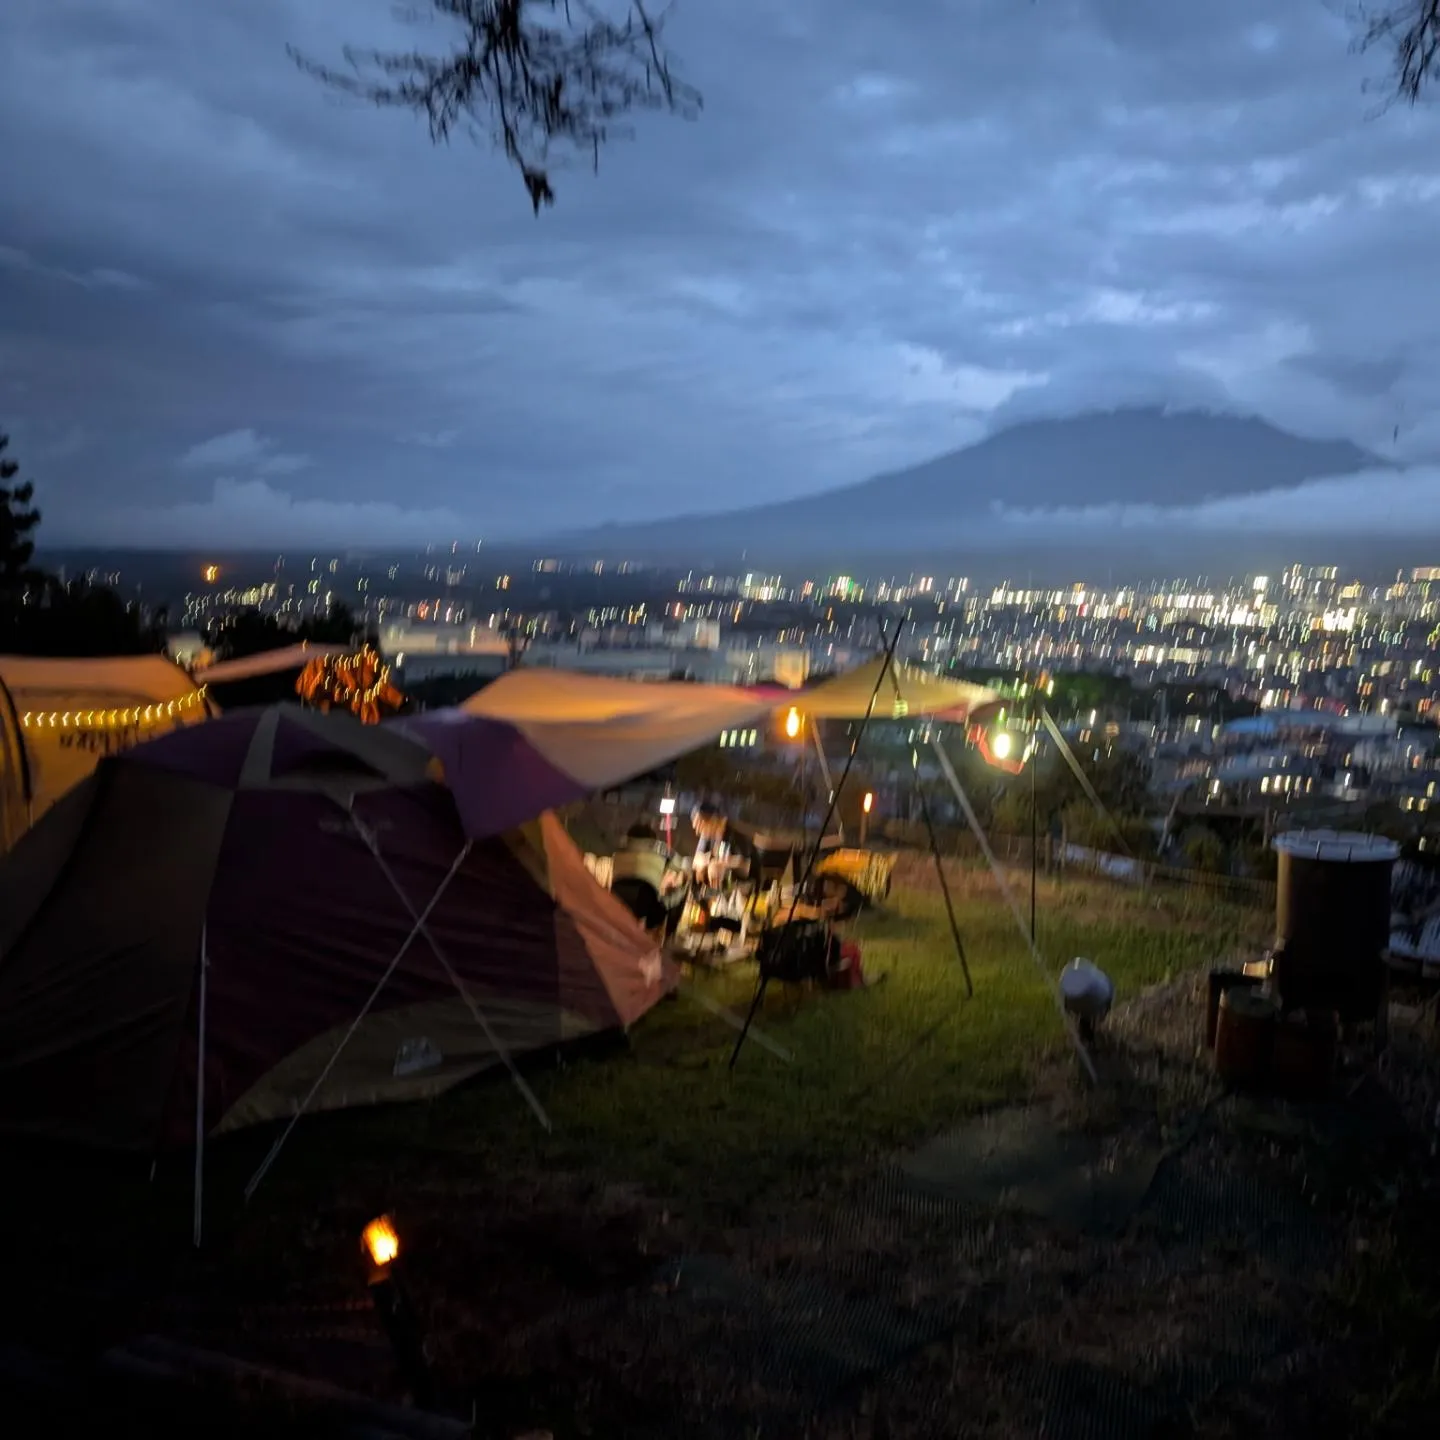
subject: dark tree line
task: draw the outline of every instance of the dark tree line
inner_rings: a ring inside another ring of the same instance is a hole
[[[113,591],[81,580],[66,582],[34,565],[35,538],[42,516],[34,504],[34,482],[18,481],[20,466],[6,454],[10,437],[0,432],[0,653],[39,656],[73,657],[154,653],[164,649],[163,613],[149,620],[137,604],[129,603]]]
[[[377,638],[367,633],[365,626],[344,603],[337,602],[324,614],[289,625],[257,609],[243,609],[224,616],[208,629],[205,639],[219,661],[234,660],[285,648],[304,642],[350,648],[366,643],[377,644]]]

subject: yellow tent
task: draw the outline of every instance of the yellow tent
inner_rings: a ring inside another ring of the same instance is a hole
[[[180,667],[162,655],[70,659],[0,656],[0,837],[1,854],[58,799],[93,771],[100,758],[166,731],[205,719],[210,712],[204,690]]]

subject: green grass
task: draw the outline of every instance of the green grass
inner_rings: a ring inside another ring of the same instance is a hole
[[[695,1202],[742,1205],[773,1187],[823,1180],[941,1130],[961,1116],[1021,1095],[1034,1062],[1066,1041],[1051,997],[992,879],[971,871],[956,886],[956,913],[974,981],[975,997],[967,998],[940,896],[922,881],[897,887],[886,909],[863,917],[851,927],[875,986],[855,993],[793,992],[773,985],[756,1024],[794,1056],[789,1064],[750,1042],[733,1072],[727,1069],[736,1033],[687,997],[662,1005],[633,1029],[628,1050],[588,1058],[531,1077],[555,1128],[545,1135],[513,1089],[496,1078],[426,1105],[353,1117],[374,1143],[489,1156],[498,1168],[529,1165],[639,1184]],[[1176,890],[1141,895],[1097,880],[1041,884],[1039,941],[1052,969],[1078,953],[1096,961],[1114,978],[1121,997],[1181,970],[1263,943],[1268,915]],[[719,974],[700,973],[693,982],[714,1000],[743,1015],[753,991],[753,966]]]
[[[250,1205],[241,1200],[244,1184],[274,1138],[274,1130],[243,1132],[206,1148],[206,1249],[189,1249],[192,1160],[185,1152],[163,1158],[156,1177],[24,1167],[27,1183],[0,1196],[0,1216],[29,1236],[22,1269],[58,1310],[61,1333],[75,1329],[75,1301],[58,1275],[133,1295],[176,1288],[232,1310],[243,1298],[344,1291],[354,1278],[358,1229],[369,1216],[391,1206],[426,1233],[416,1244],[443,1267],[484,1241],[504,1207],[534,1201],[582,1218],[599,1186],[638,1186],[705,1232],[761,1224],[791,1197],[847,1180],[901,1147],[915,1145],[982,1108],[1022,1098],[1036,1064],[1067,1044],[1052,998],[990,876],[972,870],[958,874],[953,893],[976,990],[968,999],[940,899],[927,868],[907,858],[888,906],[851,926],[875,986],[856,992],[790,992],[774,986],[757,1023],[794,1055],[788,1064],[752,1042],[729,1071],[735,1031],[686,997],[661,1005],[634,1028],[626,1045],[526,1067],[554,1127],[546,1134],[504,1075],[491,1075],[429,1102],[306,1117]],[[1105,882],[1076,879],[1041,886],[1039,941],[1053,971],[1075,954],[1090,956],[1113,976],[1121,998],[1182,969],[1256,950],[1269,931],[1269,916],[1180,889],[1141,894]],[[742,1014],[752,994],[753,966],[694,979],[712,999]]]

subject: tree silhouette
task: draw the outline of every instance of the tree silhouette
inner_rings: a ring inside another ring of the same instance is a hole
[[[65,584],[34,565],[35,535],[42,515],[33,504],[33,482],[14,484],[21,467],[6,455],[8,436],[0,433],[0,652],[36,656],[77,657],[153,653],[164,648],[163,615],[148,621],[138,605],[128,603],[111,590],[81,581]]]
[[[305,642],[351,647],[366,639],[363,625],[347,605],[334,603],[325,616],[311,619],[292,626],[274,616],[253,608],[241,610],[225,616],[207,631],[206,640],[219,660],[234,660],[285,648]]]
[[[1359,14],[1363,27],[1360,40],[1361,48],[1367,50],[1378,45],[1391,47],[1394,57],[1394,97],[1415,104],[1430,83],[1440,51],[1440,0],[1401,0],[1380,9],[1362,5]]]
[[[401,8],[400,17],[415,25],[438,18],[451,22],[458,32],[442,54],[345,48],[345,69],[335,69],[292,48],[288,52],[301,69],[332,89],[385,108],[403,108],[425,116],[433,142],[448,141],[458,127],[478,138],[483,131],[519,170],[535,213],[556,200],[550,177],[554,152],[587,152],[597,170],[600,146],[623,133],[619,122],[636,111],[663,110],[693,119],[701,107],[700,92],[674,78],[661,36],[666,14],[651,14],[645,0],[629,0],[624,20],[607,17],[589,0],[430,0]]]
[[[32,504],[34,489],[32,482],[10,484],[19,473],[19,464],[5,455],[9,445],[9,436],[0,432],[0,595],[7,607],[23,598],[23,593],[39,578],[31,567],[34,551],[34,532],[41,519],[40,513]]]
[[[63,584],[53,576],[42,576],[33,590],[6,645],[14,653],[41,656],[77,658],[161,653],[166,647],[165,616],[163,609],[148,619],[138,604],[126,601],[112,589],[79,580]]]

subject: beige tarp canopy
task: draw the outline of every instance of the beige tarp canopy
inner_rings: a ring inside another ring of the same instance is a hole
[[[875,693],[874,718],[883,719],[922,715],[963,722],[974,712],[1001,701],[999,694],[983,686],[944,678],[899,662],[875,691],[885,659],[878,657],[852,670],[798,693],[788,702],[813,719],[862,719]]]
[[[196,671],[197,680],[207,685],[227,683],[305,667],[313,658],[334,652],[336,647],[300,642],[298,644],[214,664]]]
[[[497,737],[460,737],[465,716],[508,724],[546,765],[588,790],[604,789],[644,774],[716,740],[725,730],[766,725],[772,715],[795,707],[810,719],[861,719],[866,715],[884,660],[880,658],[808,690],[622,680],[541,668],[513,670],[469,699],[446,719],[438,711],[409,723],[424,735],[458,783],[460,769],[492,768],[498,763]],[[897,665],[894,675],[905,704],[897,706],[894,683],[887,677],[874,704],[876,719],[919,714],[962,721],[975,710],[1000,699],[993,691]],[[522,759],[517,751],[509,765],[517,779]]]
[[[713,742],[725,729],[762,724],[776,702],[754,691],[735,687],[679,682],[640,682],[577,674],[555,669],[515,669],[465,701],[460,708],[465,715],[506,723],[554,770],[577,781],[585,791],[604,789],[628,781]],[[447,759],[447,773],[455,761]]]
[[[92,772],[100,758],[145,739],[206,718],[208,709],[203,689],[176,663],[159,654],[125,657],[65,659],[0,656],[0,848],[3,852],[53,803]]]

